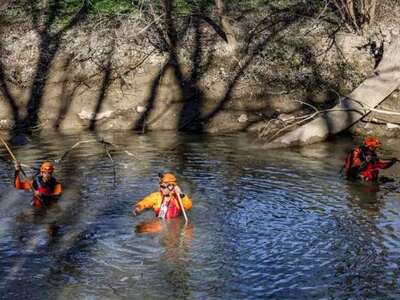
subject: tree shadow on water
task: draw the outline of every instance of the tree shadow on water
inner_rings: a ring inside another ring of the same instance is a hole
[[[101,157],[89,160],[77,151],[72,151],[61,163],[57,165],[56,176],[62,183],[64,192],[59,202],[60,207],[56,209],[51,208],[42,214],[26,220],[16,220],[11,231],[12,241],[9,245],[21,254],[10,259],[9,263],[0,268],[1,286],[2,295],[13,295],[13,297],[26,298],[28,294],[35,297],[53,297],[63,291],[62,287],[70,276],[79,278],[83,272],[96,259],[91,259],[92,250],[97,244],[98,232],[105,233],[97,221],[109,219],[110,210],[115,213],[116,208],[114,201],[95,201],[90,195],[90,185],[94,184],[90,174],[94,171],[89,168],[82,168],[82,161],[95,166],[101,165]],[[37,154],[41,157],[47,157],[48,153],[46,147],[40,147]],[[43,241],[44,227],[49,225],[47,241]],[[107,184],[102,183],[102,188],[111,193],[115,187],[108,190]],[[36,259],[30,259],[30,253],[34,253]],[[29,199],[30,195],[26,193],[25,197]],[[41,276],[33,276],[35,272]],[[52,220],[51,224],[48,224],[48,220]],[[23,289],[18,288],[23,284]],[[26,281],[32,277],[31,281]]]

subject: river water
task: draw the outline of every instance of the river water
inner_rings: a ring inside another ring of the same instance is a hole
[[[379,186],[348,183],[338,174],[345,154],[354,145],[354,141],[344,138],[299,149],[279,150],[264,150],[255,145],[254,138],[248,135],[204,136],[188,136],[165,133],[141,135],[118,133],[90,134],[46,134],[12,147],[31,175],[43,159],[57,159],[78,141],[85,141],[76,147],[57,165],[56,176],[63,186],[63,194],[57,205],[42,214],[33,214],[30,205],[31,193],[12,188],[13,166],[4,147],[0,148],[0,255],[0,299],[349,299],[383,299],[400,297],[400,191],[398,181],[400,170],[398,165],[381,173],[396,180]],[[182,219],[165,222],[155,220],[151,211],[135,217],[130,212],[132,204],[158,188],[158,172],[171,171],[177,175],[182,189],[193,199],[194,207],[189,213],[189,222],[186,226]],[[398,142],[388,140],[382,152],[386,157],[400,156]],[[106,147],[94,139],[103,139],[115,145]]]

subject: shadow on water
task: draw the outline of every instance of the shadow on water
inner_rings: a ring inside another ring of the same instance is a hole
[[[385,219],[384,214],[386,200],[382,193],[378,184],[354,182],[346,182],[345,187],[348,192],[346,199],[348,207],[350,208],[350,213],[335,216],[337,224],[337,235],[341,237],[341,242],[336,246],[334,251],[338,258],[335,264],[334,278],[342,290],[342,297],[348,298],[354,296],[365,298],[385,298],[386,291],[390,290],[394,291],[398,289],[397,284],[390,279],[391,276],[398,276],[399,272],[391,268],[391,263],[388,255],[391,251],[388,245],[388,239],[381,224],[380,219]],[[381,284],[376,284],[378,279]]]
[[[101,137],[121,147],[111,151],[119,180],[114,184],[112,165],[101,144],[85,144],[71,152],[57,168],[56,177],[62,182],[64,192],[57,208],[31,222],[19,223],[15,217],[29,206],[30,193],[15,193],[11,186],[11,167],[2,161],[0,175],[9,185],[1,185],[2,193],[0,211],[0,258],[2,262],[0,288],[2,294],[11,297],[30,297],[45,299],[78,297],[88,295],[111,298],[249,298],[296,298],[319,299],[329,295],[336,298],[394,296],[399,290],[396,258],[400,257],[397,245],[399,238],[397,221],[399,207],[395,192],[365,191],[360,186],[347,183],[337,175],[346,149],[351,141],[343,140],[302,149],[270,150],[248,150],[248,142],[252,137],[245,135],[208,136],[178,135],[167,133],[136,135],[121,133],[105,134]],[[166,170],[176,172],[182,189],[194,200],[194,208],[189,214],[189,226],[185,230],[179,219],[169,224],[154,220],[152,211],[133,218],[130,214],[132,204],[158,188],[157,172]],[[79,139],[99,139],[98,132],[77,135],[44,135],[16,149],[17,156],[24,156],[26,163],[37,163],[45,158],[56,158]],[[58,235],[49,238],[46,224],[59,225]],[[137,159],[125,155],[122,149],[132,152]]]
[[[104,201],[89,215],[87,209],[88,196],[84,193],[92,184],[93,174],[88,176],[86,168],[82,168],[81,159],[75,152],[71,152],[56,168],[56,175],[60,174],[59,178],[63,185],[64,194],[59,203],[48,209],[40,211],[29,209],[16,216],[12,231],[15,235],[15,240],[19,242],[20,252],[26,254],[12,258],[14,265],[7,270],[8,264],[1,271],[5,295],[11,296],[15,293],[14,288],[26,280],[24,273],[34,269],[46,270],[41,278],[34,278],[31,283],[36,286],[35,293],[29,289],[24,289],[18,292],[19,298],[34,294],[40,297],[50,298],[48,289],[54,284],[58,287],[58,282],[63,282],[64,277],[59,275],[68,266],[72,268],[74,273],[79,274],[80,265],[85,265],[85,260],[76,261],[76,254],[82,251],[89,251],[96,241],[92,238],[99,229],[93,223],[97,218],[101,219],[109,214],[112,205],[112,201]],[[58,140],[57,145],[50,143],[51,137],[43,136],[32,141],[37,145],[33,155],[39,158],[37,164],[46,159],[56,159],[54,150],[59,151],[75,142],[75,137],[71,140],[65,140],[65,136],[58,135],[54,140]],[[95,190],[104,191],[103,197],[112,193],[112,189],[107,191],[111,187],[103,187],[99,185]],[[30,253],[36,253],[39,257],[43,255],[41,262],[31,259]],[[105,158],[101,155],[90,162],[95,167],[99,161]],[[99,148],[101,154],[103,145],[95,146],[91,146],[90,152],[95,152],[94,148]],[[30,193],[25,193],[25,203],[29,204]],[[42,265],[42,261],[49,261],[49,265]],[[81,223],[85,219],[87,223]]]
[[[158,219],[152,219],[139,223],[136,227],[135,232],[140,235],[144,235],[157,234],[159,237],[159,246],[161,250],[160,259],[163,263],[158,266],[157,268],[160,273],[162,280],[166,282],[165,288],[168,290],[167,294],[177,299],[185,299],[190,296],[190,271],[188,270],[190,263],[189,255],[194,233],[194,224],[184,224],[184,220],[178,219],[170,220],[166,222]]]

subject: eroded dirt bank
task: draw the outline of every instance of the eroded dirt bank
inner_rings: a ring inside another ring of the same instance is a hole
[[[141,23],[131,16],[98,20],[83,20],[69,27],[42,27],[30,21],[2,19],[1,35],[0,106],[0,128],[7,129],[33,124],[32,130],[44,128],[106,130],[110,129],[159,130],[193,130],[211,132],[257,131],[262,137],[270,135],[315,111],[333,107],[341,95],[346,95],[372,74],[385,48],[398,33],[398,28],[389,22],[363,36],[342,32],[327,21],[315,19],[317,10],[300,14],[295,10],[282,12],[266,9],[247,13],[240,17],[232,13],[232,27],[237,42],[233,45],[222,37],[204,18],[192,16],[189,23],[175,22],[177,37],[172,51],[167,41],[173,39],[169,31],[158,32],[150,26]],[[394,115],[373,113],[351,129],[353,133],[396,136],[400,131],[400,118]],[[381,109],[397,110],[399,105],[397,91],[381,104]]]

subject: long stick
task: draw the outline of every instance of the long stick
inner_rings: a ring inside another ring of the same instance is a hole
[[[4,139],[0,136],[0,139],[3,144],[12,158],[14,162],[18,160],[16,158],[15,156]]]
[[[100,143],[106,146],[111,146],[117,149],[118,150],[120,150],[118,146],[117,148],[115,145],[104,140],[100,140],[96,139],[97,140],[89,140],[79,141],[76,143],[69,149],[65,152],[64,153],[60,158],[55,160],[55,163],[60,163],[73,149],[77,147],[81,144],[86,143]],[[123,150],[126,154],[135,158],[136,159],[138,159],[135,155],[130,152],[126,150]]]
[[[58,163],[62,161],[72,150],[78,146],[83,143],[86,143],[97,142],[97,140],[86,140],[84,141],[79,141],[76,143],[69,149],[58,159],[55,160],[56,163]]]
[[[3,144],[9,153],[12,158],[14,162],[18,162],[17,158],[16,157],[13,153],[8,145],[4,139],[0,136],[0,140]],[[20,170],[23,175],[27,178],[27,176],[23,169],[20,166]],[[33,194],[35,194],[35,190],[32,183],[30,188],[33,193]],[[43,205],[43,201],[40,196],[36,196],[34,195],[34,197],[35,197],[41,201]]]
[[[184,216],[185,220],[185,223],[188,223],[188,218],[186,214],[185,209],[183,205],[182,199],[181,198],[179,192],[178,193],[175,189],[175,194],[176,192],[178,200],[180,207],[181,205],[182,212]]]
[[[0,136],[0,139],[3,144],[9,153],[14,162],[17,162],[18,161],[16,157],[13,153],[8,145],[4,139]],[[23,169],[21,167],[20,169],[21,171],[24,176],[27,177],[27,176]]]

